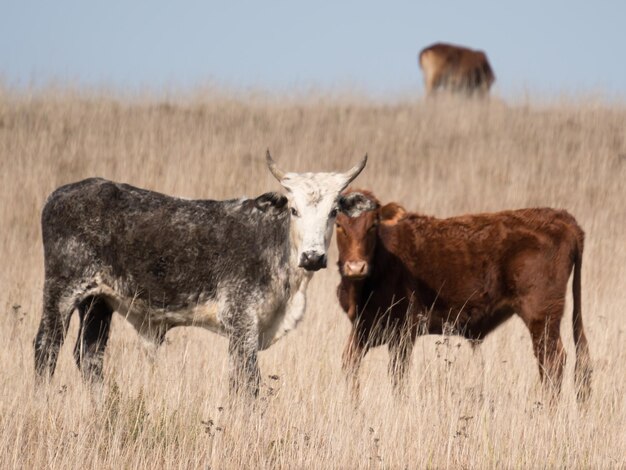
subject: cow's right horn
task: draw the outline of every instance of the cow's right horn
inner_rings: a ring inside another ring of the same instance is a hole
[[[344,188],[348,186],[360,173],[364,168],[367,162],[368,157],[367,153],[362,160],[356,165],[345,173],[346,180]]]
[[[284,170],[279,169],[271,156],[269,149],[268,149],[266,153],[266,159],[268,167],[270,171],[276,179],[280,182],[284,178],[285,174]]]

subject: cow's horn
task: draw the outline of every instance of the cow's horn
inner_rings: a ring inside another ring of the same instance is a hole
[[[348,186],[360,173],[364,168],[367,162],[367,157],[368,159],[367,153],[362,160],[356,165],[345,173],[346,179],[345,183],[344,188]]]
[[[269,149],[268,149],[266,153],[266,159],[268,167],[270,171],[276,179],[280,182],[284,178],[285,174],[284,170],[279,169],[271,156]]]

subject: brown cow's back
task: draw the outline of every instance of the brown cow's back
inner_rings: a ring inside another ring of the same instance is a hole
[[[413,214],[407,216],[396,225],[387,227],[381,225],[380,240],[398,260],[417,287],[415,293],[422,307],[431,309],[429,333],[441,333],[444,322],[454,323],[458,333],[472,339],[482,339],[504,320],[524,308],[520,303],[540,277],[551,281],[540,291],[543,298],[532,300],[538,302],[564,296],[567,282],[573,266],[573,254],[583,233],[568,212],[551,209],[526,209],[522,210],[439,219]]]
[[[454,323],[458,333],[470,339],[481,339],[520,308],[519,297],[532,288],[537,276],[549,278],[556,287],[549,295],[562,295],[573,265],[572,254],[583,235],[572,216],[566,212],[552,209],[526,209],[522,210],[439,219],[416,214],[408,214],[395,224],[380,224],[378,228],[379,244],[376,249],[371,276],[357,283],[361,309],[369,314],[360,316],[364,327],[396,322],[406,315],[409,296],[414,295],[422,310],[429,310],[428,333],[441,333],[445,322]],[[347,288],[340,286],[340,301],[346,311],[349,297]],[[381,344],[381,338],[370,337],[371,344]],[[355,281],[345,280],[346,286]]]

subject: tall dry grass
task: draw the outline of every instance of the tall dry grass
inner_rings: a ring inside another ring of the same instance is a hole
[[[626,361],[624,325],[626,262],[626,106],[580,101],[510,104],[444,100],[388,104],[340,97],[270,98],[212,93],[171,100],[133,97],[125,99],[79,92],[14,93],[4,90],[0,92],[0,309],[0,468],[616,468],[626,466]],[[400,200],[410,209],[441,216],[531,206],[557,206],[573,212],[587,233],[583,270],[583,314],[594,364],[593,395],[586,412],[575,404],[572,370],[574,361],[570,293],[562,331],[569,358],[559,408],[548,411],[542,402],[529,335],[518,318],[511,319],[474,351],[460,338],[425,337],[418,341],[411,370],[409,399],[394,403],[386,373],[387,352],[381,347],[367,356],[362,373],[362,405],[354,410],[340,371],[340,354],[350,326],[334,298],[338,277],[333,246],[330,268],[316,275],[310,287],[308,312],[300,327],[260,356],[264,385],[256,407],[228,402],[226,339],[191,327],[170,331],[154,362],[149,361],[135,332],[116,316],[105,362],[106,383],[96,394],[81,383],[71,355],[77,325],[73,323],[52,382],[46,388],[34,388],[32,342],[40,316],[43,274],[39,214],[47,194],[61,184],[96,175],[176,195],[199,198],[226,198],[278,189],[261,158],[268,146],[281,166],[298,171],[346,169],[367,151],[371,159],[356,185],[373,189],[383,201]]]

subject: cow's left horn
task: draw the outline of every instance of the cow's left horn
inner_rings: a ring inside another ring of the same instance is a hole
[[[285,174],[284,170],[279,169],[271,156],[269,149],[268,149],[266,153],[266,159],[268,167],[270,171],[276,179],[280,182],[284,178]]]
[[[362,160],[356,165],[345,173],[346,180],[344,188],[348,186],[360,173],[366,165],[368,156],[367,157],[367,153]]]

